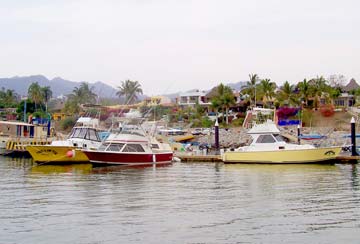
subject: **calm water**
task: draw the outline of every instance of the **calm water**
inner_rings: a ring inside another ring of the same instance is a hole
[[[0,158],[0,243],[162,243],[360,243],[360,203],[359,166],[349,165],[241,165],[189,164],[177,163],[170,167],[129,169],[119,168],[102,168],[92,169],[90,165],[64,166],[33,166],[30,160],[5,158]]]

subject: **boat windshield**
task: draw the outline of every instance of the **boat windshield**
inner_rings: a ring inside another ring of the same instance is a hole
[[[285,141],[283,136],[279,134],[276,134],[274,135],[277,141],[280,142],[284,142]]]
[[[276,142],[273,136],[271,135],[260,135],[256,141],[256,143],[272,143]]]
[[[90,140],[95,141],[100,141],[98,134],[95,129],[87,128],[74,128],[71,133],[70,136],[70,138],[77,138]]]

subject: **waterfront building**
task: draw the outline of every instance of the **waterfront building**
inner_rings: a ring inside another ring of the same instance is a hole
[[[207,95],[206,91],[195,90],[179,94],[179,96],[177,99],[177,104],[181,106],[190,106],[194,107],[197,103],[198,104],[202,106],[207,106],[211,105],[210,99],[209,101],[206,96]]]

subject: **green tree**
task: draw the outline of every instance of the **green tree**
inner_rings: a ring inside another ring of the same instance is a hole
[[[277,99],[282,105],[285,103],[289,104],[290,105],[298,105],[297,93],[296,95],[295,90],[295,89],[294,85],[291,85],[287,80],[280,88],[280,90],[278,94],[277,95]]]
[[[256,74],[249,74],[249,79],[250,79],[247,83],[244,90],[243,89],[243,93],[247,94],[250,96],[250,100],[251,104],[253,102],[254,106],[256,106],[256,94],[257,82],[259,79],[258,75]]]
[[[15,90],[7,89],[6,91],[4,87],[2,87],[2,89],[0,92],[0,107],[16,107],[19,99],[18,93],[17,95],[14,91]]]
[[[28,91],[28,97],[34,102],[35,106],[35,110],[37,110],[37,106],[38,104],[39,106],[43,99],[43,96],[40,85],[39,86],[38,82],[34,82],[29,86]]]
[[[230,106],[234,104],[235,102],[235,100],[232,89],[230,87],[226,86],[221,83],[218,87],[217,86],[216,92],[213,96],[211,100],[212,107],[216,109],[217,113],[219,108],[222,108],[223,111],[225,111],[226,119],[226,124],[228,124],[228,114]]]
[[[125,96],[125,103],[132,104],[138,100],[137,94],[143,94],[143,92],[140,83],[137,81],[126,80],[121,82],[121,86],[118,87],[119,91],[115,94],[118,95],[120,97]]]
[[[69,93],[67,102],[65,104],[65,111],[67,111],[71,113],[78,113],[80,110],[80,106],[81,104],[92,103],[96,103],[97,96],[93,91],[93,87],[89,87],[89,83],[84,82],[82,83],[81,83],[80,87],[75,87],[73,90],[72,94],[70,94]]]
[[[48,103],[52,96],[52,91],[50,87],[48,86],[44,86],[46,87],[41,87],[42,96],[45,103],[46,109],[46,113],[48,109]]]
[[[274,82],[270,82],[270,79],[262,79],[259,86],[259,91],[263,97],[263,100],[267,100],[268,101],[272,100],[272,99],[275,95],[276,84]],[[265,105],[267,104],[265,103],[264,103]]]
[[[314,97],[314,103],[315,109],[317,109],[320,101],[319,101],[322,94],[324,92],[327,90],[328,90],[327,82],[324,78],[323,76],[320,76],[308,82],[311,84],[311,89],[310,87],[311,93]]]
[[[301,99],[303,100],[306,106],[308,105],[308,101],[311,94],[311,87],[309,83],[305,78],[303,81],[298,83],[298,86]]]
[[[341,88],[339,87],[329,87],[328,92],[330,100],[330,103],[333,104],[334,104],[334,100],[340,96],[341,94]]]

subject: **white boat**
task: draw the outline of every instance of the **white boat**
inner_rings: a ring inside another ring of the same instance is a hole
[[[273,121],[268,121],[262,124],[254,125],[253,128],[248,131],[248,133],[252,138],[250,145],[237,148],[233,151],[224,152],[222,156],[224,163],[302,163],[317,163],[335,160],[341,151],[342,147],[330,147],[318,148],[312,145],[304,145],[288,143],[285,138],[280,135],[280,132]]]
[[[116,134],[111,134],[102,144],[98,149],[92,149],[88,148],[81,151],[89,158],[90,162],[97,165],[120,165],[135,166],[158,165],[164,165],[172,163],[173,152],[169,144],[160,142],[152,135],[148,134],[142,129],[137,120],[133,119],[131,124],[130,120],[123,124],[121,131]]]
[[[47,163],[58,163],[63,162],[70,163],[82,163],[90,161],[86,156],[80,149],[86,148],[90,148],[94,149],[98,148],[101,144],[101,138],[99,135],[99,120],[95,118],[85,117],[80,117],[77,121],[71,132],[69,136],[66,140],[53,141],[50,145],[30,145],[25,148],[30,154],[36,162]]]

